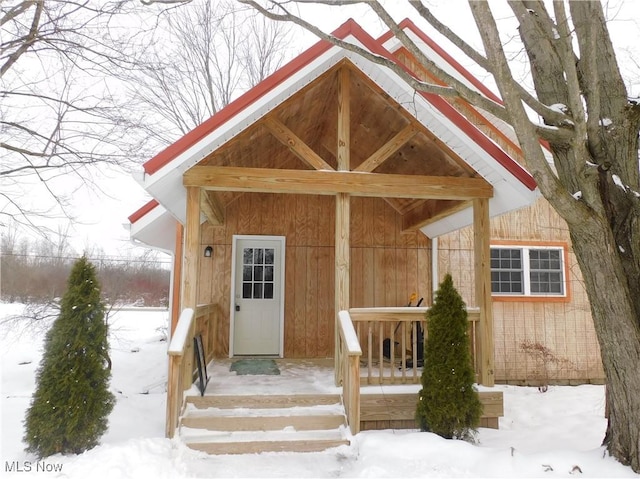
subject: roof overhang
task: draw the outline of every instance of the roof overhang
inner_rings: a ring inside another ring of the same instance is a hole
[[[136,241],[150,247],[164,251],[171,254],[175,251],[176,231],[177,221],[166,208],[162,206],[155,200],[151,200],[141,208],[129,217],[130,225],[130,235]]]
[[[164,248],[175,241],[172,233],[165,237],[167,227],[174,231],[176,221],[184,223],[186,208],[186,190],[183,184],[183,176],[186,171],[248,128],[338,63],[346,59],[391,97],[494,187],[494,196],[490,200],[490,215],[495,216],[530,205],[539,195],[532,177],[515,161],[442,98],[427,94],[418,94],[396,73],[357,54],[322,41],[314,46],[145,164],[145,170],[141,184],[160,204],[135,217],[132,223],[132,237],[150,245]],[[472,212],[470,207],[436,220],[420,229],[429,237],[436,237],[472,224]],[[382,45],[382,41],[376,41],[351,20],[333,33],[340,38],[368,49],[375,54],[393,57]],[[158,233],[163,230],[164,240]]]

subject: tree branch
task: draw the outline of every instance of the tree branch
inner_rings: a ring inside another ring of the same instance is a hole
[[[39,26],[44,6],[44,0],[36,0],[36,7],[29,32],[19,48],[9,55],[6,61],[0,69],[0,79],[15,63],[37,40],[39,31]]]
[[[374,63],[387,67],[402,78],[411,87],[416,90],[428,93],[449,97],[459,95],[453,88],[436,85],[421,81],[411,75],[401,66],[391,59],[371,53],[370,51],[326,33],[297,16],[290,13],[279,2],[272,2],[276,6],[282,10],[285,14],[276,14],[266,9],[253,0],[238,0],[239,2],[250,6],[269,18],[276,21],[294,23],[308,30],[319,38],[344,49],[353,52]]]

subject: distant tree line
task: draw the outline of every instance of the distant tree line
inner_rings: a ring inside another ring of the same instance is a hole
[[[40,303],[48,303],[62,296],[65,290],[67,280],[73,264],[80,256],[71,251],[66,241],[52,242],[47,239],[32,241],[3,233],[0,242],[0,300],[7,302]],[[169,261],[161,261],[155,252],[149,250],[135,256],[119,257],[108,256],[101,252],[86,252],[86,256],[95,266],[105,302],[110,305],[168,306],[170,275]]]

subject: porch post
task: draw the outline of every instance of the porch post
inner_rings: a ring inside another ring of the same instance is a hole
[[[350,212],[350,195],[343,193],[339,193],[336,197],[335,259],[335,326],[334,331],[335,341],[334,358],[335,366],[334,370],[335,378],[335,384],[339,386],[340,378],[340,369],[341,367],[339,355],[339,336],[338,313],[342,310],[348,310],[349,306],[350,270],[350,230],[349,226]]]
[[[175,249],[173,257],[173,264],[171,280],[171,291],[170,295],[171,307],[171,314],[170,333],[169,337],[172,337],[176,327],[181,311],[181,289],[183,254],[184,228],[182,224],[176,221],[175,244]]]
[[[350,268],[350,196],[346,193],[337,193],[336,198],[335,253],[335,293],[334,356],[334,374],[335,384],[339,386],[340,380],[339,334],[338,317],[339,310],[349,310]],[[343,66],[338,73],[338,88],[337,149],[337,171],[350,171],[350,74],[349,69]]]
[[[480,310],[478,351],[480,370],[480,384],[487,386],[494,386],[494,347],[491,287],[490,252],[490,231],[489,200],[485,198],[473,199],[474,239],[474,256],[475,290],[476,303]]]
[[[197,300],[198,256],[200,248],[200,188],[196,187],[186,187],[187,191],[187,196],[184,253],[183,272],[183,281],[181,309],[192,308],[196,312]],[[185,390],[191,387],[194,356],[192,339],[195,334],[195,318],[187,339],[184,359],[185,363],[185,370],[183,385]]]

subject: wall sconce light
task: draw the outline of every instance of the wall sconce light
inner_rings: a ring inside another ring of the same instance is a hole
[[[204,257],[211,257],[212,255],[213,250],[212,246],[207,246],[204,251]]]

